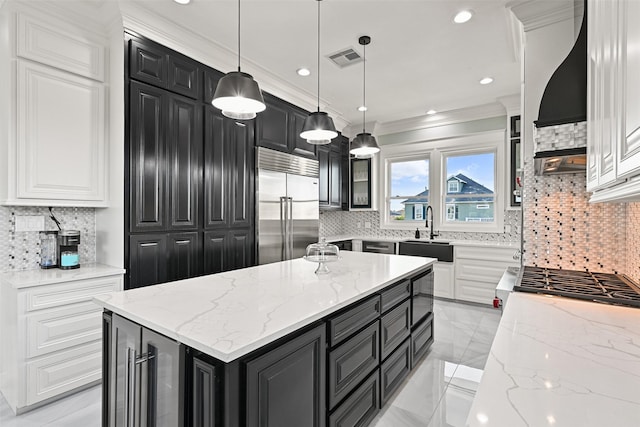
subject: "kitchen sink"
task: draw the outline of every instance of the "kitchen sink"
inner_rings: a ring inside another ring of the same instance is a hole
[[[408,255],[428,257],[435,258],[439,261],[448,262],[453,262],[453,246],[449,242],[421,240],[408,240],[399,242],[399,255]]]

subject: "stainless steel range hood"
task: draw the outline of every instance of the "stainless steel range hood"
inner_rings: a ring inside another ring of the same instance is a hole
[[[586,147],[575,148],[559,150],[539,152],[534,154],[534,169],[536,175],[565,174],[585,172],[586,168]]]

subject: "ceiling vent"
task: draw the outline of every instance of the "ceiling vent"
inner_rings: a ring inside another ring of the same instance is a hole
[[[342,68],[358,63],[362,61],[362,57],[352,48],[346,48],[334,53],[327,56],[331,61],[339,67]]]

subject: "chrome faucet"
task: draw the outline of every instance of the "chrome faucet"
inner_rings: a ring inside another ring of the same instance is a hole
[[[435,233],[433,229],[433,208],[429,205],[428,204],[426,211],[426,225],[425,225],[430,231],[429,235],[431,240],[435,239],[433,238],[440,235],[438,234],[440,233]],[[429,221],[429,212],[431,212],[431,221]]]

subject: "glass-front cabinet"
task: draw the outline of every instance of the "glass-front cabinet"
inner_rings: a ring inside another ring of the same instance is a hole
[[[371,181],[372,177],[371,168],[371,159],[363,159],[355,158],[351,160],[351,209],[370,209],[372,206],[372,188]]]

